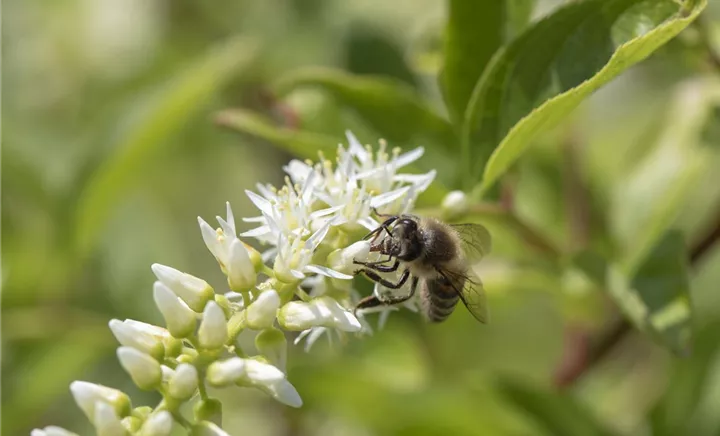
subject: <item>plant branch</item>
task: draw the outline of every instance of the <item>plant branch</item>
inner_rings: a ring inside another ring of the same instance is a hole
[[[599,335],[594,335],[585,329],[578,328],[570,329],[566,332],[565,354],[555,373],[554,380],[557,387],[562,388],[567,387],[575,383],[593,368],[617,347],[627,335],[633,331],[631,323],[624,317],[621,316]],[[720,213],[718,213],[716,221],[711,230],[696,244],[690,249],[689,254],[691,265],[696,267],[701,260],[720,239]]]

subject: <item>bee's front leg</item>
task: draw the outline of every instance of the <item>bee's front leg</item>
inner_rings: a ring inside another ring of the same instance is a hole
[[[413,277],[410,291],[407,295],[382,298],[382,299],[374,295],[371,295],[359,301],[352,313],[356,314],[357,310],[367,309],[379,306],[388,306],[398,304],[406,301],[413,297],[417,287],[418,281],[418,277]]]
[[[399,267],[400,261],[396,258],[392,266],[384,265],[385,264],[393,259],[389,258],[381,261],[373,262],[364,262],[353,259],[353,263],[356,264],[365,266],[373,270],[381,272],[392,272],[396,271]]]

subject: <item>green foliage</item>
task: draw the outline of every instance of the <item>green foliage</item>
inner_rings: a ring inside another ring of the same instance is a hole
[[[539,133],[557,124],[594,91],[634,64],[644,59],[689,25],[704,8],[706,1],[695,1],[689,6],[680,6],[670,0],[656,1],[620,0],[596,0],[571,4],[547,17],[529,29],[508,46],[496,54],[475,88],[466,113],[462,139],[472,177],[477,180],[480,170],[484,167],[483,186],[487,189],[516,161]],[[486,165],[485,157],[492,153]]]
[[[133,115],[135,119],[131,126],[122,134],[114,153],[96,171],[87,184],[79,199],[76,222],[76,243],[81,255],[92,249],[118,198],[127,193],[137,179],[137,173],[150,170],[165,148],[173,145],[169,140],[187,121],[190,115],[209,100],[220,88],[251,62],[256,48],[254,43],[246,39],[238,39],[228,41],[214,48],[166,83],[161,84],[149,98],[150,102]]]

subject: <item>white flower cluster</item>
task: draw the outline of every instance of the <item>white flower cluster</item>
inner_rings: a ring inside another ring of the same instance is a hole
[[[287,346],[284,330],[298,332],[296,343],[306,338],[306,350],[325,332],[342,336],[347,333],[366,331],[367,325],[349,310],[358,297],[352,286],[353,259],[368,258],[369,243],[361,238],[380,224],[373,218],[373,210],[395,214],[410,211],[417,197],[434,179],[435,171],[424,174],[399,174],[398,170],[422,156],[422,147],[402,155],[397,148],[388,153],[384,141],[375,153],[369,147],[364,147],[348,132],[349,148],[339,146],[336,166],[322,156],[319,163],[292,161],[284,168],[287,174],[285,185],[280,190],[268,185],[257,185],[258,193],[246,192],[261,214],[242,220],[258,224],[256,228],[238,236],[255,238],[270,248],[261,254],[238,238],[232,209],[228,203],[226,218],[216,217],[220,227],[214,230],[203,218],[198,218],[203,240],[226,276],[229,291],[219,294],[204,280],[160,264],[151,265],[157,280],[154,285],[154,300],[165,321],[165,328],[131,320],[111,320],[109,325],[120,345],[117,351],[119,362],[140,389],[160,391],[164,400],[156,407],[133,407],[127,395],[115,389],[82,381],[71,383],[71,391],[78,405],[94,425],[98,435],[167,435],[178,425],[203,435],[225,435],[221,427],[221,404],[207,394],[206,387],[246,386],[259,389],[286,405],[299,408],[303,401],[285,374]],[[237,338],[244,330],[255,334],[255,350],[243,350]],[[33,436],[72,435],[65,430],[53,426],[32,431]],[[187,420],[179,411],[180,405],[197,398],[193,420]]]

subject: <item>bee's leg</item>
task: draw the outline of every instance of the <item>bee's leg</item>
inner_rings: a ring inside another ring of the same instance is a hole
[[[372,267],[373,266],[379,265],[383,265],[393,260],[392,256],[388,255],[388,258],[382,260],[370,262],[358,261],[354,259],[353,258],[353,263],[355,264]]]
[[[418,277],[413,277],[409,294],[403,296],[391,297],[381,299],[373,295],[371,295],[359,301],[354,310],[354,314],[360,309],[365,309],[380,306],[385,306],[398,304],[406,301],[413,297],[417,287],[418,281]]]
[[[368,267],[368,269],[381,272],[392,272],[396,271],[399,267],[400,261],[396,257],[394,264],[390,266],[384,264],[388,262],[393,259],[389,259],[381,262],[365,262],[353,261],[354,264],[362,265]]]
[[[380,234],[384,229],[389,235],[391,234],[389,226],[399,218],[396,216],[385,215],[391,217],[386,220],[377,228],[372,231],[363,238],[364,241],[372,237],[373,242]]]
[[[354,273],[357,274],[363,272],[369,279],[378,283],[390,289],[398,289],[402,287],[407,281],[410,275],[410,271],[407,269],[405,269],[397,283],[394,283],[390,281],[385,279],[371,269],[366,268],[359,270]]]

